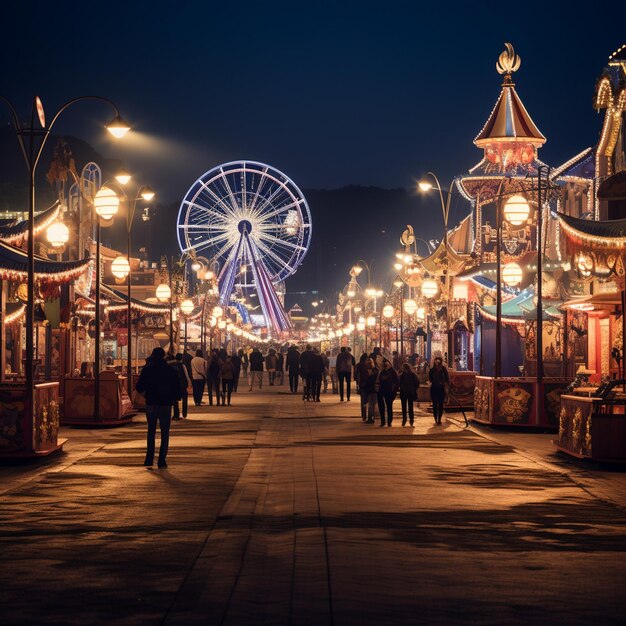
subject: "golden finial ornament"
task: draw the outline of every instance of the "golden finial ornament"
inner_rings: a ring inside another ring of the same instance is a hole
[[[500,55],[496,64],[496,68],[499,74],[504,75],[505,82],[510,82],[511,78],[511,74],[515,72],[520,68],[521,62],[520,56],[515,53],[513,45],[509,43],[505,43],[505,50]]]
[[[407,228],[403,232],[400,238],[401,244],[405,246],[410,246],[415,242],[415,238],[413,228],[411,225],[407,225]]]

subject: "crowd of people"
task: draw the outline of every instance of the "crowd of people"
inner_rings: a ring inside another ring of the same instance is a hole
[[[230,406],[233,393],[238,391],[240,379],[245,378],[250,390],[263,388],[264,378],[269,386],[284,385],[287,374],[290,393],[297,394],[301,383],[302,397],[304,401],[320,402],[320,394],[328,392],[329,384],[332,392],[339,394],[340,402],[351,402],[351,386],[354,381],[360,400],[360,414],[364,423],[373,424],[378,414],[381,427],[392,425],[394,402],[399,394],[403,427],[408,423],[413,427],[415,418],[414,407],[421,382],[428,380],[435,424],[441,424],[449,382],[449,375],[441,357],[435,357],[432,368],[421,359],[417,363],[420,377],[413,365],[395,352],[389,360],[378,347],[371,354],[363,353],[357,364],[350,347],[341,347],[336,355],[308,345],[300,349],[292,344],[285,352],[271,347],[265,356],[256,346],[251,351],[240,349],[230,355],[224,348],[212,350],[205,355],[201,349],[196,350],[195,355],[184,353],[166,355],[162,348],[155,348],[142,371],[136,386],[137,392],[145,394],[148,426],[148,441],[145,465],[153,465],[157,422],[161,430],[161,443],[158,462],[159,467],[167,467],[166,460],[172,407],[174,420],[186,419],[188,410],[188,390],[191,389],[195,406],[204,406],[205,387],[209,405]]]

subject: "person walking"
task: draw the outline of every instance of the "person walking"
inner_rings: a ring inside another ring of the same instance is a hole
[[[194,401],[195,406],[200,406],[203,404],[202,399],[203,396],[205,383],[207,379],[207,368],[205,359],[204,359],[202,350],[198,349],[196,352],[196,356],[192,358],[191,362],[192,380],[192,385]]]
[[[247,348],[245,349],[240,349],[238,354],[241,359],[241,365],[244,377],[248,379],[249,358]]]
[[[273,386],[275,381],[276,375],[277,359],[275,350],[271,348],[265,360],[266,369],[268,373],[268,377],[269,385]]]
[[[362,362],[359,377],[359,385],[361,401],[361,413],[362,419],[368,423],[374,423],[375,410],[377,402],[377,397],[376,388],[379,371],[375,366],[373,359],[364,354],[365,358]]]
[[[213,406],[213,394],[215,394],[215,402],[218,407],[220,404],[220,389],[221,367],[222,361],[219,356],[219,352],[214,352],[212,355],[207,367],[207,380],[209,404]]]
[[[393,419],[393,411],[392,413],[393,402],[396,396],[399,382],[398,377],[389,360],[384,359],[383,363],[383,367],[378,376],[378,386],[377,397],[381,421],[380,426],[386,426],[391,427]],[[385,422],[385,413],[388,419]]]
[[[169,446],[169,436],[172,406],[176,402],[181,399],[182,391],[179,377],[172,367],[167,365],[163,348],[157,347],[151,352],[150,363],[143,368],[136,384],[137,393],[145,393],[146,401],[146,416],[148,425],[146,454],[143,466],[151,467],[154,461],[157,421],[160,428],[161,437],[158,460],[158,467],[162,469],[167,468],[166,458]]]
[[[288,371],[290,391],[293,393],[297,393],[298,389],[300,361],[300,354],[295,345],[291,345],[287,351],[286,360],[286,366]]]
[[[323,357],[317,348],[315,348],[308,364],[307,377],[307,384],[312,401],[320,402],[320,395],[325,366]]]
[[[400,375],[403,369],[402,367],[404,362],[403,356],[399,355],[398,351],[392,351],[392,364],[395,371]]]
[[[262,389],[263,373],[263,365],[265,360],[258,348],[254,348],[250,356],[249,362],[250,368],[250,384],[249,391],[252,391],[255,380],[258,380],[259,389]]]
[[[300,358],[300,374],[303,380],[304,390],[303,395],[303,399],[308,400],[310,399],[311,391],[308,385],[309,381],[308,372],[311,361],[313,357],[313,351],[310,345],[307,343],[305,350],[301,353]]]
[[[399,377],[399,383],[402,417],[402,426],[405,426],[408,418],[411,427],[414,425],[414,403],[417,397],[419,386],[419,381],[417,376],[410,364],[404,363],[402,366],[402,371]]]
[[[348,402],[350,401],[351,391],[351,382],[353,363],[354,360],[351,354],[347,351],[346,347],[342,347],[337,357],[336,369],[339,385],[340,402],[344,402],[344,387],[346,392],[346,398]]]
[[[241,360],[241,356],[242,350],[239,350],[237,354],[232,354],[231,359],[234,367],[235,375],[233,385],[233,392],[237,392],[239,380],[241,372],[241,367],[242,365]]]
[[[284,355],[280,350],[277,354],[277,377],[278,383],[281,387],[284,383]]]
[[[235,376],[235,367],[231,356],[227,356],[225,361],[221,363],[220,370],[222,389],[222,406],[224,406],[227,402],[229,407],[231,404],[231,398],[234,386]]]
[[[324,363],[323,382],[323,393],[327,393],[330,366],[330,362],[331,350],[321,354]]]
[[[181,387],[182,411],[182,418],[186,418],[188,411],[188,388],[192,385],[191,380],[188,374],[187,369],[183,363],[183,354],[177,353],[174,359],[168,359],[168,365],[170,365],[178,375]],[[173,419],[176,420],[181,420],[181,411],[177,400],[174,404]]]
[[[446,388],[449,384],[449,374],[447,369],[443,364],[443,359],[439,356],[434,358],[433,366],[429,372],[429,379],[431,383],[430,392],[433,409],[433,415],[435,420],[435,424],[441,424],[441,420],[443,415],[446,391]]]

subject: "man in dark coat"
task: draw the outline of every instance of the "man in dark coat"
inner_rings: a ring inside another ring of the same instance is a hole
[[[168,452],[172,405],[182,398],[182,391],[179,377],[172,367],[168,366],[165,360],[165,351],[159,347],[154,349],[150,357],[150,362],[142,370],[135,389],[140,393],[145,393],[146,401],[146,415],[148,424],[147,443],[147,450],[144,465],[151,467],[154,459],[157,422],[159,423],[161,434],[161,440],[158,461],[158,468],[167,468],[166,456]]]
[[[313,357],[313,351],[311,346],[307,344],[305,350],[301,353],[300,358],[300,374],[303,380],[304,388],[304,397],[308,400],[311,393],[311,390],[308,384],[310,381],[308,372],[311,361]]]
[[[320,402],[320,396],[322,380],[325,367],[323,358],[318,349],[316,347],[308,361],[307,372],[307,385],[309,392],[309,399],[316,402]]]
[[[293,393],[297,393],[298,385],[300,362],[300,353],[294,345],[291,345],[287,352],[286,361],[286,366],[288,370],[290,390]]]

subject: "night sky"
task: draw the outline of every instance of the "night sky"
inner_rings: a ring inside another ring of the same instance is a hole
[[[601,118],[591,108],[594,85],[611,52],[626,41],[626,4],[564,2],[540,4],[489,2],[229,2],[37,3],[15,2],[3,8],[0,50],[2,90],[27,116],[31,97],[39,93],[49,114],[66,99],[92,92],[115,100],[135,131],[117,145],[101,131],[110,114],[99,104],[86,104],[67,114],[56,130],[88,140],[106,156],[123,159],[139,180],[155,187],[162,202],[178,202],[198,176],[221,162],[237,159],[263,160],[286,172],[302,189],[331,189],[350,184],[411,188],[424,171],[433,170],[446,180],[476,164],[481,155],[471,142],[486,120],[498,96],[501,79],[494,66],[505,41],[512,42],[523,63],[514,80],[521,98],[548,141],[540,153],[542,159],[555,166],[596,141]]]

